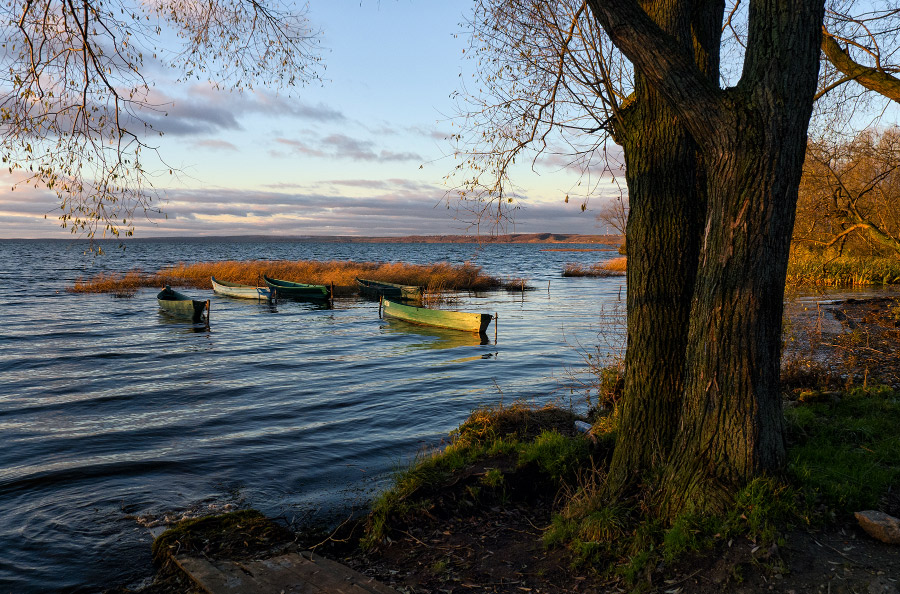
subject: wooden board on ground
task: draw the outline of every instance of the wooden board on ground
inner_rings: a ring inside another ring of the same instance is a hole
[[[287,554],[263,560],[247,561],[219,561],[187,556],[173,556],[174,561],[184,573],[202,589],[210,594],[238,593],[245,594],[281,593],[288,594],[315,594],[324,593],[347,594],[399,594],[395,590],[340,564],[308,552]]]

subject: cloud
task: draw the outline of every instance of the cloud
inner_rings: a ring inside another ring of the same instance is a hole
[[[128,114],[125,125],[136,132],[145,122],[155,130],[173,136],[195,136],[242,129],[239,118],[248,114],[260,114],[278,118],[289,117],[317,122],[341,122],[347,120],[343,113],[322,103],[313,104],[260,91],[246,92],[222,92],[205,85],[195,85],[188,89],[185,95],[173,96],[154,89],[146,97],[148,106]]]
[[[194,146],[216,150],[239,151],[238,147],[232,143],[227,141],[214,139],[207,139],[203,140],[199,140],[192,143]]]
[[[444,187],[407,179],[394,178],[382,180],[355,179],[318,181],[319,190],[287,191],[214,189],[194,190],[167,190],[165,199],[154,202],[169,217],[158,216],[152,220],[135,217],[138,237],[165,236],[242,235],[322,235],[397,236],[419,234],[449,234],[473,232],[474,215],[454,206],[447,208]],[[69,232],[59,227],[57,199],[52,192],[26,187],[19,191],[0,191],[0,238],[29,237],[72,237]],[[527,205],[514,213],[514,221],[505,226],[507,232],[554,232],[587,233],[597,232],[592,211],[581,212],[580,205],[564,203]],[[12,176],[0,175],[0,187],[12,185]],[[488,227],[482,226],[481,232],[491,231]],[[342,188],[355,192],[349,196]]]
[[[274,142],[290,148],[293,153],[309,156],[351,160],[356,161],[383,162],[424,161],[422,156],[413,152],[397,152],[383,149],[379,150],[373,141],[356,139],[340,133],[333,133],[322,138],[312,145],[306,142],[282,137],[275,137]],[[277,151],[272,151],[273,156],[281,156]]]

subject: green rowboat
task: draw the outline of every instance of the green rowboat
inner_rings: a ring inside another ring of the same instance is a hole
[[[383,298],[382,303],[384,315],[404,320],[412,323],[471,332],[484,333],[492,318],[491,314],[483,314],[431,309],[400,304]]]
[[[264,299],[269,300],[273,298],[275,291],[264,287],[259,287],[217,280],[211,276],[211,281],[214,292],[223,295],[237,298],[256,299],[260,300]]]
[[[373,297],[387,297],[392,299],[413,300],[421,300],[423,291],[421,286],[404,285],[373,280],[355,278],[361,294]]]
[[[268,287],[276,291],[279,298],[286,297],[313,300],[329,300],[331,295],[328,287],[321,285],[297,283],[278,279],[274,279],[264,275],[263,277]]]
[[[172,289],[168,285],[156,296],[160,307],[169,313],[175,316],[193,319],[195,321],[199,321],[202,317],[205,310],[207,323],[209,319],[209,301],[194,300]]]

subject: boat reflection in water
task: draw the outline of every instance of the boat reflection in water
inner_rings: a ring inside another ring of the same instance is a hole
[[[462,332],[455,330],[414,324],[394,318],[384,318],[381,327],[384,332],[390,334],[400,334],[415,335],[432,338],[432,340],[412,345],[418,348],[427,349],[448,349],[467,346],[477,346],[490,344],[490,340],[486,333]]]
[[[191,321],[190,319],[177,317],[164,310],[159,310],[159,324],[168,326],[177,333],[210,333],[210,326],[206,324],[206,320],[200,321]]]

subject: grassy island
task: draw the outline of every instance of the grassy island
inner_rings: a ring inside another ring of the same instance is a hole
[[[79,279],[66,290],[76,293],[101,293],[128,294],[145,287],[159,288],[165,285],[176,287],[210,288],[210,277],[253,286],[262,281],[262,275],[297,282],[327,285],[334,284],[337,295],[356,293],[356,277],[408,285],[424,286],[428,292],[460,290],[480,291],[500,288],[501,282],[497,278],[484,274],[479,266],[470,263],[454,264],[443,262],[427,265],[391,263],[337,261],[318,261],[257,260],[253,261],[231,261],[180,263],[151,273],[137,269],[121,274],[102,273],[87,279]]]

